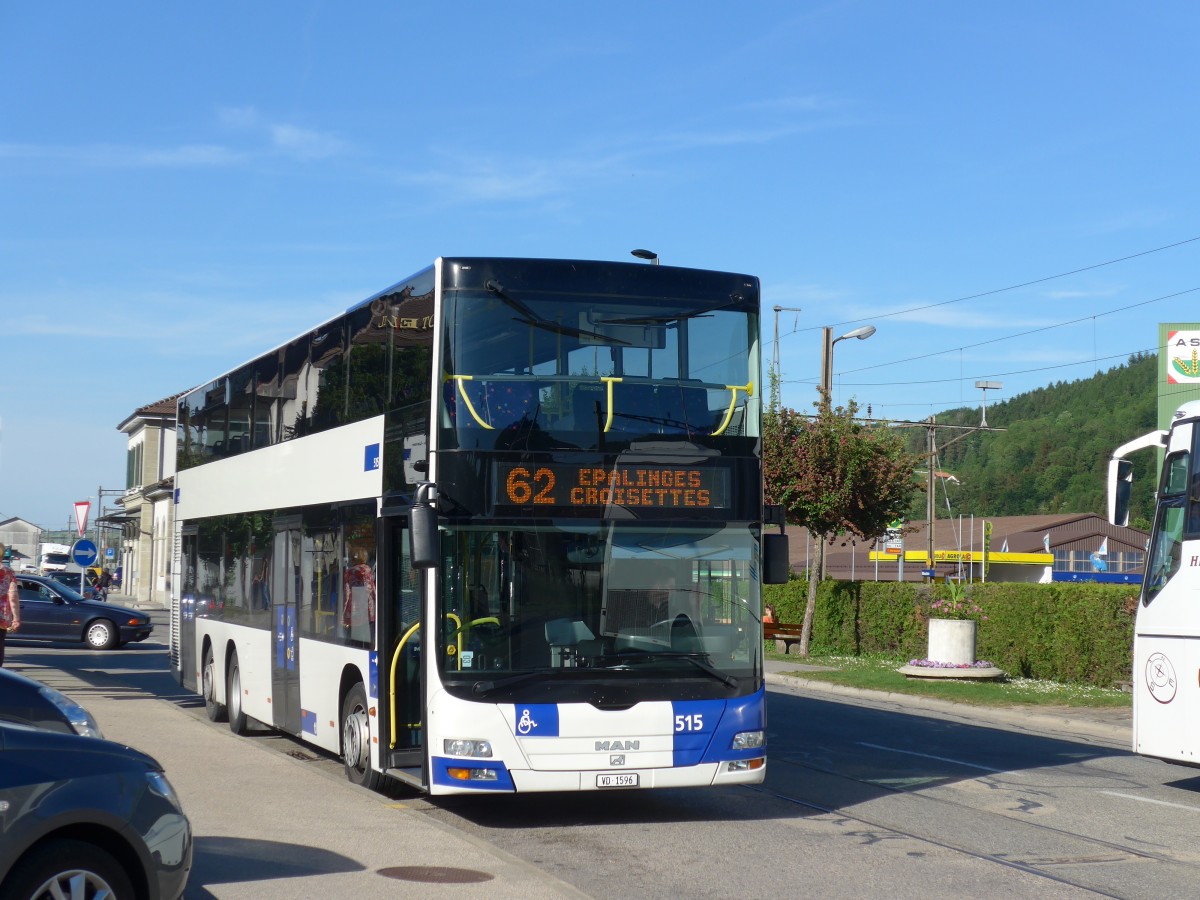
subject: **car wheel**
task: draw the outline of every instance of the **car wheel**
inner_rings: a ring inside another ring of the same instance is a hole
[[[226,681],[226,702],[229,728],[234,734],[243,735],[248,734],[248,726],[247,719],[242,706],[242,690],[240,680],[240,668],[236,650],[231,652]]]
[[[116,900],[135,897],[131,881],[115,858],[105,851],[91,844],[76,840],[64,839],[53,841],[40,847],[16,865],[3,885],[5,896],[21,898],[66,897],[75,898],[110,897]]]
[[[367,699],[362,683],[357,683],[349,691],[342,705],[342,757],[347,778],[353,783],[376,791],[383,782],[383,776],[371,768],[370,756],[371,738]]]
[[[217,722],[224,721],[227,714],[227,706],[217,700],[215,682],[215,666],[214,655],[210,645],[205,651],[202,672],[202,690],[205,702],[206,712],[210,721]]]
[[[104,619],[97,619],[87,625],[85,632],[85,639],[88,645],[94,649],[101,650],[108,650],[113,649],[119,644],[119,635],[115,626],[111,621]]]

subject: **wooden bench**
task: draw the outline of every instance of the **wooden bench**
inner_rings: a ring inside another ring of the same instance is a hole
[[[763,622],[764,639],[775,641],[776,652],[784,654],[799,653],[799,644],[801,636],[802,624]]]

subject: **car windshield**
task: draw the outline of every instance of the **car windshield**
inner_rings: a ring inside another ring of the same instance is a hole
[[[53,583],[58,593],[71,600],[78,601],[82,601],[85,599],[76,589],[54,578]]]

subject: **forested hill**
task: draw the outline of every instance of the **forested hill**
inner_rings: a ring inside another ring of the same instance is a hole
[[[1114,448],[1156,427],[1156,355],[1139,353],[1125,364],[1084,380],[1058,383],[987,406],[987,426],[1006,430],[973,433],[953,443],[948,443],[963,432],[942,428],[937,431],[938,470],[952,474],[960,484],[947,484],[952,515],[992,516],[1092,512],[1105,515],[1107,463]],[[1144,450],[1130,457],[1134,464],[1134,490],[1131,509],[1131,524],[1149,527],[1157,461],[1154,452]],[[938,424],[980,425],[981,407],[948,410],[935,416]],[[914,453],[925,454],[926,428],[912,428],[908,446]],[[911,518],[925,519],[925,493],[914,496]],[[939,486],[937,493],[938,516],[947,516],[945,491]]]

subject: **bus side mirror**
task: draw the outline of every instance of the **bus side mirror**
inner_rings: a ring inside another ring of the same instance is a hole
[[[434,568],[438,564],[439,548],[438,515],[436,505],[434,484],[426,482],[418,487],[417,501],[411,510],[409,527],[410,543],[410,565],[417,569]]]
[[[762,534],[762,563],[763,571],[762,584],[786,584],[790,575],[789,545],[787,535],[782,533]]]
[[[1110,523],[1119,526],[1128,526],[1129,514],[1129,505],[1132,487],[1132,461],[1125,459],[1116,459],[1109,462],[1108,484],[1109,516]]]

